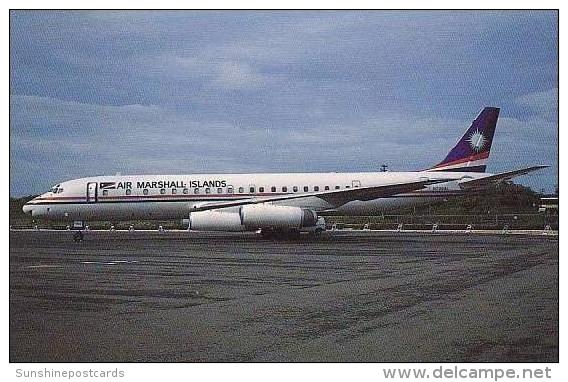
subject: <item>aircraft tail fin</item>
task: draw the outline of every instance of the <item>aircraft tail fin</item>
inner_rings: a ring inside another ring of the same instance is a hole
[[[428,170],[429,171],[448,171],[471,172],[485,172],[487,159],[488,159],[498,118],[500,109],[495,107],[485,107],[473,122],[467,131],[449,153],[443,161]]]

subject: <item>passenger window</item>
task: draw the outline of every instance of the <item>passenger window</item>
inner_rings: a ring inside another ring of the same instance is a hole
[[[200,190],[199,188],[194,188],[194,194],[199,194]]]
[[[218,188],[217,191],[218,194],[222,194],[223,192],[222,188]]]
[[[149,192],[148,189],[144,189],[143,191],[143,195],[148,195]]]
[[[255,187],[250,187],[249,191],[251,192],[249,193],[254,193],[255,191]]]
[[[208,194],[212,193],[211,192],[211,190],[209,187],[205,189],[205,193]]]
[[[324,188],[326,191],[331,189],[330,188],[329,186],[325,186],[325,188]]]
[[[340,186],[336,185],[338,186],[335,186],[335,189],[340,189]]]
[[[108,195],[108,190],[103,190],[103,194],[101,195],[106,196]]]
[[[238,193],[239,192],[240,193],[244,193],[244,188],[243,187],[239,187]]]
[[[233,187],[228,187],[227,189],[227,193],[232,194],[233,192]]]
[[[259,187],[259,192],[262,193],[264,192],[264,187]]]
[[[172,194],[177,194],[177,189],[173,188],[175,189],[172,189]]]
[[[345,188],[349,189],[351,187],[349,186],[345,186]]]
[[[276,187],[274,186],[271,187],[271,192],[276,192]]]
[[[297,186],[293,186],[293,192],[297,192],[298,191],[298,187]]]
[[[314,190],[315,192],[319,191],[319,186],[314,186]]]
[[[186,188],[183,189],[183,194],[188,194],[189,192],[190,191]]]
[[[309,191],[309,187],[308,186],[304,186],[304,192],[308,192]]]
[[[131,190],[129,189],[126,190],[126,195],[131,195]]]
[[[283,187],[282,188],[282,192],[287,192],[287,187],[285,186]]]
[[[166,190],[162,188],[161,190],[160,188],[160,194],[165,194]]]

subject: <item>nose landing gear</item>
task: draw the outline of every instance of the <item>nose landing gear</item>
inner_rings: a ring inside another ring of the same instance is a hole
[[[73,238],[74,242],[79,242],[83,241],[84,237],[83,231],[79,230],[74,233]]]
[[[85,229],[85,222],[83,221],[74,221],[73,224],[73,229],[77,230],[74,232],[73,237],[73,241],[75,242],[79,242],[83,241],[84,238],[83,229]]]

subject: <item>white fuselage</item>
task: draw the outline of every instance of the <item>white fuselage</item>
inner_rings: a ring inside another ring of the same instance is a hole
[[[449,179],[450,181],[429,186],[422,190],[365,201],[352,200],[337,206],[316,196],[280,201],[272,204],[305,208],[318,212],[331,211],[348,215],[372,214],[397,208],[433,202],[464,193],[459,186],[459,181],[482,178],[491,174],[466,172],[423,171],[419,172],[320,173],[244,174],[147,175],[115,176],[100,176],[67,181],[60,184],[51,192],[45,193],[27,203],[23,210],[35,217],[57,220],[110,220],[114,221],[140,219],[183,219],[188,217],[193,207],[213,202],[230,201],[252,198],[268,198],[280,195],[309,193],[328,190],[378,186],[429,179]]]

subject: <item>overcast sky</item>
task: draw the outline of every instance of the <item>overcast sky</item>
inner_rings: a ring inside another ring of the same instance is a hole
[[[62,180],[102,174],[181,174],[207,172],[277,172],[376,171],[383,162],[393,171],[421,170],[441,161],[484,106],[502,107],[488,167],[491,173],[537,164],[549,164],[551,168],[517,181],[551,193],[557,183],[558,98],[557,12],[534,11],[468,12],[403,11],[345,12],[190,12],[92,11],[78,12],[14,11],[10,12],[10,195],[15,196],[40,193]]]

